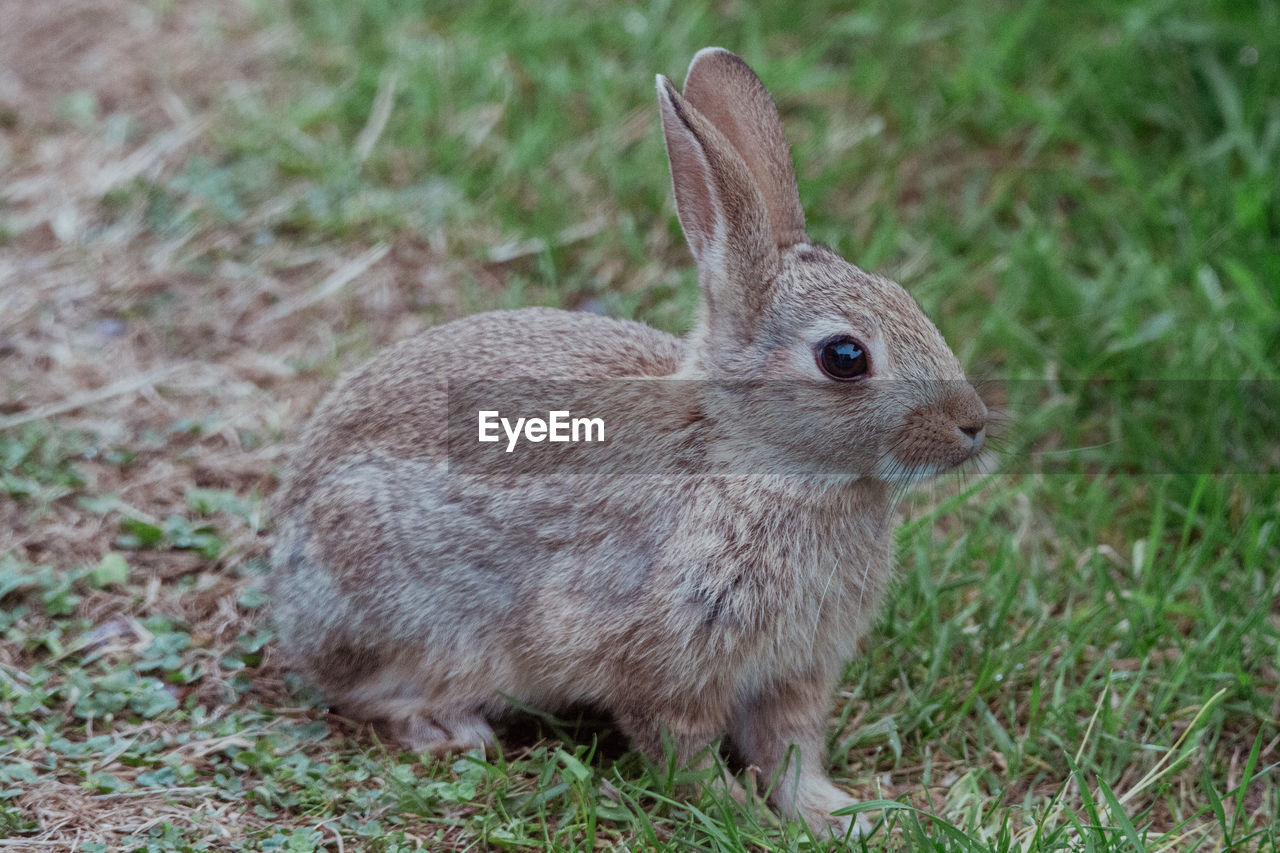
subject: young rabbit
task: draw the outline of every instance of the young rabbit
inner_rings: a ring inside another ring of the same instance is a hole
[[[382,724],[407,747],[436,753],[486,746],[493,736],[488,722],[514,702],[551,709],[586,702],[610,712],[638,750],[657,758],[669,742],[686,761],[725,733],[742,759],[759,767],[779,811],[840,834],[851,822],[830,813],[854,802],[825,776],[824,737],[831,692],[885,594],[891,576],[893,499],[904,487],[974,458],[983,444],[987,411],[938,331],[903,289],[808,242],[789,150],[776,109],[761,81],[743,61],[724,49],[707,48],[693,58],[682,95],[660,74],[657,89],[680,222],[697,263],[704,310],[684,340],[633,322],[542,308],[483,313],[430,329],[389,349],[344,379],[317,410],[289,467],[277,505],[278,537],[271,557],[274,608],[282,644],[343,713]],[[758,443],[801,465],[809,474],[697,470],[698,438],[716,435],[725,412],[690,401],[682,447],[694,449],[694,469],[667,477],[546,476],[500,477],[447,469],[449,383],[547,379],[597,382],[639,378],[694,380],[731,390],[760,382],[816,391],[802,414],[769,409],[754,428]]]

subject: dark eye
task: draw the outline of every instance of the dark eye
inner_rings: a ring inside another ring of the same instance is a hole
[[[819,365],[824,373],[833,379],[844,381],[857,379],[865,375],[868,369],[868,358],[863,345],[853,338],[846,335],[842,335],[828,339],[819,345],[817,356]]]

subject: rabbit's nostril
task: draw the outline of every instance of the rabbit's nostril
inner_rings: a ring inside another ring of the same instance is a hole
[[[974,425],[958,425],[957,429],[972,440],[976,440],[983,431],[985,426],[984,424],[978,424]]]

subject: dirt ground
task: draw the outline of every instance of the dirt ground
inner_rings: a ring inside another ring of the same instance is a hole
[[[87,427],[111,443],[128,443],[187,419],[214,427],[202,436],[174,434],[147,442],[146,472],[120,484],[94,483],[148,514],[161,515],[189,484],[246,493],[269,491],[285,438],[330,380],[297,368],[331,358],[334,339],[359,319],[372,346],[402,336],[422,323],[405,307],[438,282],[439,272],[421,247],[257,245],[254,225],[272,217],[271,209],[252,211],[232,227],[162,235],[149,228],[137,203],[116,209],[103,200],[139,179],[163,177],[191,153],[216,152],[210,131],[236,98],[269,95],[290,42],[289,32],[263,30],[247,7],[233,0],[196,0],[167,4],[111,0],[63,0],[57,3],[0,0],[0,284],[0,428],[55,416],[67,428]],[[100,557],[103,544],[91,521],[61,507],[60,530],[27,528],[15,507],[1,503],[0,552],[16,549],[32,560],[68,564]],[[242,435],[273,438],[247,450]]]
[[[86,493],[113,496],[133,517],[158,520],[183,509],[188,488],[205,487],[242,495],[270,493],[291,432],[332,380],[334,340],[358,323],[370,347],[403,336],[423,323],[407,306],[421,303],[423,289],[440,294],[443,315],[451,313],[440,267],[422,247],[264,245],[253,237],[278,210],[253,210],[233,226],[164,234],[149,226],[139,203],[109,204],[114,191],[171,174],[194,152],[217,157],[216,126],[238,98],[271,95],[291,45],[290,32],[267,28],[238,0],[181,0],[169,4],[126,0],[0,0],[0,430],[55,417],[62,429],[93,432],[102,447],[120,446],[137,452],[127,467],[87,458],[78,468],[87,475]],[[139,551],[128,556],[136,576],[146,577],[144,602],[100,591],[80,605],[113,643],[137,643],[137,614],[172,612],[205,636],[233,638],[245,627],[234,603],[248,581],[234,569],[266,551],[261,526],[253,518],[225,531],[228,546],[215,567],[190,551]],[[121,514],[93,512],[72,501],[56,501],[39,513],[0,497],[0,555],[57,567],[92,565],[113,548]],[[140,799],[105,801],[90,796],[78,781],[45,779],[23,794],[18,805],[47,829],[31,849],[53,849],[78,839],[108,841],[164,815],[166,807]],[[265,702],[280,687],[268,659],[253,688]],[[22,650],[0,646],[0,662],[22,669]],[[178,596],[171,581],[198,573],[200,581]]]

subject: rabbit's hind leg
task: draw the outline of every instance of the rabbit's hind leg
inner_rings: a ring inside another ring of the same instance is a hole
[[[487,750],[494,742],[494,734],[488,722],[479,711],[429,711],[424,709],[407,715],[386,720],[387,731],[400,745],[411,751],[439,756],[476,749]]]
[[[495,740],[487,718],[501,713],[504,708],[495,690],[481,690],[482,678],[479,673],[471,673],[469,689],[458,689],[457,678],[452,678],[418,658],[408,660],[402,655],[351,677],[339,689],[330,678],[326,691],[339,711],[354,719],[365,720],[407,750],[438,755],[478,748],[487,749]]]

